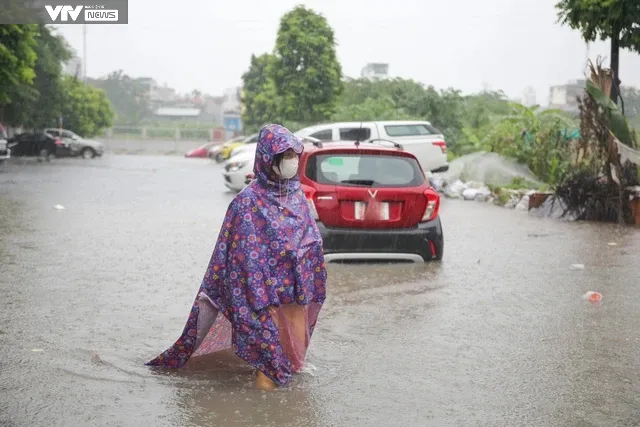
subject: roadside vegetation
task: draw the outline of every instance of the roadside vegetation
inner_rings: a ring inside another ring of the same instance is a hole
[[[71,58],[71,52],[64,38],[57,34],[52,27],[43,25],[0,25],[0,63],[3,64],[0,74],[0,121],[6,125],[28,129],[39,129],[59,126],[61,117],[63,127],[86,137],[91,137],[99,134],[113,123],[114,111],[104,92],[82,82],[78,76],[63,75],[63,63]]]

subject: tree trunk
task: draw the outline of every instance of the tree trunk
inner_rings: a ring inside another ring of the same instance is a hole
[[[611,41],[611,49],[610,53],[611,57],[610,67],[612,72],[612,78],[613,82],[611,90],[610,96],[613,102],[617,104],[618,100],[620,79],[619,81],[619,43],[620,31],[614,30],[612,34]]]

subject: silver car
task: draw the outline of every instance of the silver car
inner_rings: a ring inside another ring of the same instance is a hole
[[[61,139],[69,149],[69,156],[80,156],[86,159],[102,156],[104,152],[104,146],[101,142],[89,139],[85,139],[74,133],[68,130],[55,128],[50,128],[43,130],[48,134]]]
[[[7,145],[7,140],[2,138],[2,136],[0,136],[0,164],[2,164],[6,159],[7,161],[10,157],[10,150]]]

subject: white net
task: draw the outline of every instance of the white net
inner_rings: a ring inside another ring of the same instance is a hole
[[[514,160],[503,157],[496,153],[480,152],[476,152],[458,158],[452,161],[448,171],[442,174],[443,180],[448,183],[452,183],[458,180],[465,182],[473,181],[495,186],[504,186],[510,184],[514,179],[519,177],[532,183],[540,185],[542,184],[535,176],[527,166],[520,164]]]

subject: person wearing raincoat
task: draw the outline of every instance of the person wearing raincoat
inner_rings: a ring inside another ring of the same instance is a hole
[[[182,334],[175,344],[146,365],[179,369],[193,356],[212,353],[232,347],[236,355],[257,369],[256,386],[265,390],[286,385],[303,366],[307,349],[321,308],[325,300],[327,274],[325,267],[321,236],[301,188],[297,173],[299,158],[303,150],[303,143],[283,126],[271,124],[263,127],[259,134],[254,166],[255,179],[230,203],[212,256]]]

